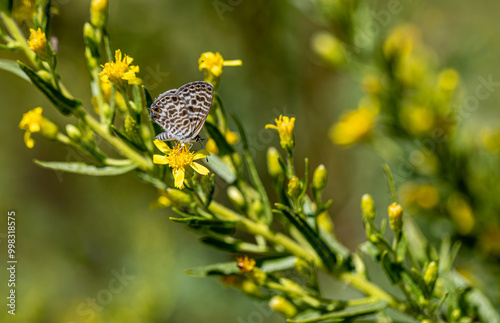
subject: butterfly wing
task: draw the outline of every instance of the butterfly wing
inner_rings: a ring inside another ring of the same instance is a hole
[[[213,94],[214,90],[212,84],[202,81],[195,81],[182,86],[175,92],[184,100],[187,109],[192,127],[187,139],[192,140],[198,135],[205,122],[206,119],[210,111],[213,99]]]
[[[157,97],[150,108],[150,116],[156,123],[162,127],[165,131],[154,138],[164,140],[176,140],[186,142],[186,138],[189,138],[189,134],[193,132],[193,128],[185,101],[182,97],[175,93],[175,90],[169,90]]]

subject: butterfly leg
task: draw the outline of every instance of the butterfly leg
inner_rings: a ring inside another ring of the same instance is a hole
[[[202,146],[203,150],[208,154],[208,152],[207,152],[203,143],[203,141],[206,139],[203,139],[197,135],[194,139],[194,142],[199,142]],[[206,160],[208,163],[208,158],[206,155]]]

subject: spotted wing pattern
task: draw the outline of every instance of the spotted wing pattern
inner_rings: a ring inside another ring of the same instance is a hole
[[[203,125],[210,110],[213,98],[213,86],[209,83],[201,81],[189,83],[177,89],[170,90],[165,92],[156,98],[150,108],[150,117],[166,131],[154,137],[160,140],[176,140],[183,143],[190,142],[195,140]]]

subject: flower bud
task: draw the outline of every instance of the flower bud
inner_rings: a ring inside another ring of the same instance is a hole
[[[273,296],[269,302],[269,307],[274,311],[287,318],[294,317],[292,316],[296,315],[297,311],[296,307],[289,301],[281,296]]]
[[[126,117],[124,124],[125,131],[129,136],[134,137],[137,135],[137,123],[134,118],[133,119],[130,115]]]
[[[333,233],[334,229],[334,224],[331,219],[327,211],[325,211],[318,215],[318,217],[317,220],[319,228],[323,230],[328,232]]]
[[[389,221],[391,229],[395,232],[400,232],[402,227],[402,222],[403,208],[398,204],[394,202],[388,207]]]
[[[75,141],[79,141],[80,140],[82,136],[81,132],[77,127],[72,124],[67,124],[65,128],[68,136]]]
[[[287,194],[293,199],[294,199],[298,198],[302,190],[302,184],[298,177],[294,176],[289,180],[288,185]]]
[[[376,212],[374,202],[372,198],[369,194],[364,194],[361,199],[361,208],[363,215],[363,217],[369,220],[374,220]]]
[[[166,190],[166,195],[173,204],[177,206],[189,206],[192,200],[190,195],[181,191],[177,189],[172,189],[170,188]]]
[[[245,199],[241,192],[234,186],[229,186],[227,190],[227,194],[232,203],[239,208],[243,208],[245,205]]]
[[[424,273],[423,280],[424,278],[425,283],[429,285],[433,284],[437,277],[438,273],[438,267],[436,262],[434,261],[433,261],[429,263]]]
[[[108,11],[108,1],[106,0],[92,0],[91,2],[90,13],[91,23],[96,27],[101,28],[106,24],[108,15],[107,13]]]
[[[279,156],[278,150],[274,147],[270,147],[267,152],[267,161],[268,171],[270,175],[274,178],[278,177],[284,174],[283,170],[279,162],[280,154]]]
[[[327,182],[327,172],[326,167],[322,164],[318,166],[314,172],[313,177],[312,185],[313,189],[317,191],[319,193],[325,189]]]

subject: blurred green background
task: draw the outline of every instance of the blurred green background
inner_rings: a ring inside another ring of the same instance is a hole
[[[196,235],[169,221],[170,211],[148,208],[158,194],[152,187],[140,182],[133,174],[117,177],[90,177],[57,173],[36,166],[32,160],[78,161],[84,158],[74,151],[36,135],[34,149],[26,148],[18,125],[23,113],[37,106],[43,106],[45,116],[62,126],[67,122],[29,82],[0,70],[1,137],[0,172],[1,189],[0,196],[4,220],[0,220],[0,234],[6,233],[7,210],[15,210],[17,221],[17,315],[13,321],[5,306],[0,313],[0,321],[37,322],[284,322],[282,318],[233,289],[223,287],[217,279],[201,279],[184,276],[183,269],[232,258],[198,243]],[[354,108],[361,96],[360,81],[341,70],[334,71],[322,65],[311,49],[311,36],[323,27],[296,7],[301,1],[253,0],[231,1],[140,1],[110,1],[109,31],[113,48],[131,56],[141,69],[140,76],[153,96],[202,77],[197,61],[203,51],[219,51],[225,59],[242,59],[243,67],[225,68],[219,92],[227,108],[243,120],[254,147],[256,162],[265,181],[270,182],[265,165],[265,152],[269,144],[277,145],[279,140],[276,133],[261,130],[281,114],[296,117],[297,169],[303,171],[303,157],[309,157],[312,167],[324,163],[330,175],[326,195],[334,199],[331,213],[339,239],[352,249],[364,238],[358,200],[363,193],[371,192],[382,214],[389,201],[387,187],[379,158],[363,147],[346,150],[334,146],[327,138],[327,131],[345,109]],[[459,71],[464,87],[474,89],[479,76],[492,75],[493,81],[500,81],[500,68],[498,62],[500,30],[497,15],[500,3],[489,0],[477,6],[465,1],[402,1],[403,12],[392,17],[389,25],[375,35],[381,38],[390,27],[402,23],[412,23],[420,29],[425,43],[434,49],[443,67],[453,67]],[[53,20],[52,35],[58,38],[58,71],[71,92],[89,106],[89,78],[84,64],[82,29],[83,23],[88,20],[89,1],[55,0],[59,13]],[[472,128],[499,120],[498,109],[500,93],[494,92],[465,123]],[[109,282],[122,270],[134,277],[118,293],[109,293]],[[88,298],[111,296],[108,303],[93,314],[86,313]],[[7,271],[0,270],[1,295],[6,295]],[[5,259],[6,249],[5,237],[1,235],[1,259]],[[230,10],[217,12],[216,3],[226,4]],[[0,52],[0,58],[14,58],[16,53]],[[373,8],[387,6],[386,2],[376,0]],[[477,139],[477,132],[470,132],[471,141]]]

